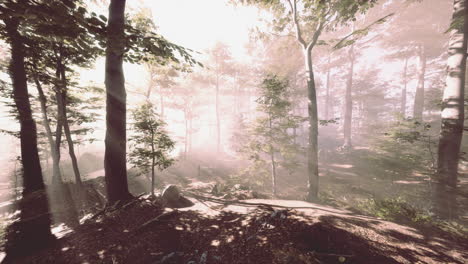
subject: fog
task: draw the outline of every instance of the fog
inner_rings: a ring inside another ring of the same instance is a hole
[[[379,1],[371,8],[352,14],[356,19],[350,18],[320,26],[321,22],[309,14],[308,6],[298,5],[298,23],[294,23],[288,1],[278,1],[280,6],[268,7],[249,1],[189,0],[127,1],[126,19],[147,19],[152,22],[144,25],[169,41],[185,48],[197,63],[191,63],[175,52],[178,63],[170,59],[124,62],[127,116],[126,121],[128,186],[133,195],[155,191],[160,194],[165,186],[172,184],[189,191],[205,189],[223,198],[240,200],[254,198],[305,200],[391,221],[406,221],[406,216],[392,210],[397,206],[410,208],[418,215],[453,220],[465,227],[468,220],[466,161],[467,142],[464,136],[461,142],[457,178],[459,194],[444,193],[442,201],[434,187],[440,167],[441,110],[446,78],[453,3],[447,0],[404,1],[400,0]],[[106,149],[106,57],[100,53],[87,67],[69,62],[67,70],[70,122],[74,146],[82,181],[97,190],[95,203],[100,207],[106,206],[104,157]],[[0,214],[13,213],[17,208],[10,202],[21,199],[21,151],[18,122],[12,98],[12,82],[6,68],[11,57],[9,44],[3,40],[0,44],[1,64],[0,149]],[[150,144],[143,139],[148,130],[142,132],[137,115],[144,105],[151,105],[153,122],[175,145],[158,143],[161,153],[156,160],[162,163],[155,168],[155,190],[151,186],[151,169],[138,160],[138,147],[150,149]],[[44,181],[48,187],[54,183],[54,158],[47,137],[37,86],[32,79],[28,79],[31,106],[38,132],[39,155]],[[76,196],[76,174],[65,135],[59,151],[61,178],[71,193]],[[52,83],[44,81],[50,123],[54,131],[59,113]],[[86,0],[88,9],[107,17],[107,3]],[[51,209],[61,211],[60,195],[49,188]],[[54,216],[53,224],[71,224],[59,216]],[[312,42],[311,59],[304,55]],[[318,177],[311,176],[318,165]],[[316,135],[318,140],[316,150],[313,139]],[[318,112],[313,120],[315,104]],[[82,217],[87,208],[78,213]]]

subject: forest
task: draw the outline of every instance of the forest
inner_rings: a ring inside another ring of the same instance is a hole
[[[295,264],[468,263],[468,127],[464,123],[465,117],[468,32],[468,0],[40,0],[0,0],[0,263],[144,263],[163,264],[290,263]]]

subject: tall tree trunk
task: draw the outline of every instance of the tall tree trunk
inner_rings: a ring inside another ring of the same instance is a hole
[[[216,119],[217,137],[217,153],[219,154],[221,150],[220,144],[221,146],[220,125],[220,119],[219,100],[219,77],[217,74],[216,81],[216,103],[215,101],[216,107]]]
[[[21,160],[23,167],[23,195],[19,205],[21,211],[20,216],[21,220],[12,226],[12,231],[7,237],[7,242],[5,246],[7,254],[7,259],[12,258],[17,255],[26,254],[30,253],[42,247],[55,237],[50,232],[50,222],[49,207],[38,153],[37,142],[37,136],[36,125],[33,118],[29,98],[25,65],[23,39],[18,30],[20,22],[18,18],[3,19],[8,37],[8,41],[11,47],[11,59],[9,67],[9,71],[12,81],[14,102],[18,113],[18,119],[20,123]]]
[[[58,67],[62,84],[60,93],[59,95],[60,101],[58,101],[58,105],[62,108],[61,115],[62,113],[63,126],[68,145],[69,155],[71,159],[73,171],[74,171],[75,181],[79,189],[82,187],[82,182],[77,160],[75,153],[74,147],[74,143],[71,135],[71,131],[69,125],[68,117],[67,112],[67,94],[66,96],[67,90],[67,82],[64,67],[60,61]]]
[[[124,32],[125,8],[126,0],[111,0],[109,8],[109,16],[107,28],[107,43],[105,73],[106,99],[106,128],[104,164],[106,185],[109,203],[115,203],[116,201],[129,199],[132,197],[128,190],[126,156],[126,97],[125,84],[123,68],[123,58],[125,50],[125,36]]]
[[[58,107],[56,130],[55,131],[55,150],[57,157],[57,161],[58,161],[55,167],[54,167],[52,179],[52,185],[58,184],[59,183],[63,181],[60,169],[61,152],[60,150],[62,141],[63,121],[61,117],[61,107]],[[57,97],[60,95],[56,92],[56,97],[57,103],[59,100]]]
[[[161,108],[160,110],[161,118],[164,118],[164,98],[162,90],[162,87],[160,87],[160,104]]]
[[[185,130],[184,153],[184,158],[187,159],[188,147],[189,134],[188,129],[188,118],[187,109],[184,109],[184,116],[185,126]]]
[[[276,182],[276,170],[275,155],[274,157],[275,152],[273,147],[274,146],[270,145],[270,152],[271,166],[271,170],[272,188],[272,193],[275,197],[277,193]],[[270,134],[272,131],[272,121],[270,116],[269,121]],[[272,140],[274,140],[274,138],[269,139]]]
[[[39,95],[44,128],[45,127],[47,137],[53,162],[53,175],[54,179],[52,183],[52,192],[50,192],[51,207],[55,223],[65,223],[71,227],[79,226],[79,218],[73,198],[69,187],[63,183],[60,168],[60,148],[54,140],[47,112],[47,100],[43,91],[42,86],[35,71],[33,78]],[[57,137],[57,142],[61,142],[61,133]],[[61,127],[61,124],[57,125]]]
[[[52,157],[53,175],[56,179],[61,179],[59,164],[60,162],[60,155],[56,146],[56,143],[54,139],[47,112],[47,100],[43,91],[42,86],[37,77],[37,73],[34,73],[34,76],[33,76],[39,96],[39,99],[41,108],[43,123],[44,128],[45,126],[46,134],[49,143],[51,156]]]
[[[418,80],[415,97],[414,101],[413,116],[415,119],[422,120],[423,118],[425,91],[425,82],[426,62],[426,58],[425,49],[424,47],[421,43],[418,48],[419,63],[418,68]]]
[[[308,103],[308,110],[309,132],[307,152],[307,159],[308,163],[307,168],[307,173],[309,178],[308,183],[308,188],[307,201],[316,201],[318,198],[319,179],[318,162],[318,121],[317,102],[316,89],[313,70],[312,57],[311,51],[316,44],[321,33],[324,27],[324,21],[320,22],[313,35],[311,42],[307,43],[305,41],[302,37],[302,33],[300,27],[297,16],[296,0],[289,2],[291,10],[292,19],[296,29],[296,38],[303,48],[307,77]]]
[[[151,129],[151,136],[152,140],[151,141],[152,159],[151,176],[151,194],[154,198],[155,194],[154,192],[155,186],[155,159],[154,152],[155,154],[154,136],[154,131],[155,130]]]
[[[188,151],[191,152],[192,150],[192,144],[193,128],[192,124],[193,119],[192,114],[190,114],[189,123],[189,140]]]
[[[452,187],[456,187],[458,175],[458,167],[460,147],[464,126],[464,93],[465,81],[468,20],[468,9],[466,0],[454,0],[454,11],[451,25],[456,25],[462,18],[464,22],[459,27],[455,27],[451,30],[448,50],[449,56],[447,66],[447,72],[446,85],[443,94],[443,99],[441,116],[442,120],[438,151],[438,173],[440,182],[444,183]]]
[[[331,65],[330,67],[331,59],[331,53],[329,53],[328,59],[328,63],[326,81],[326,87],[325,106],[325,120],[329,120],[330,116],[329,114],[330,104],[330,77]]]
[[[348,57],[349,55],[350,66],[347,79],[345,99],[345,107],[344,122],[343,131],[344,137],[344,141],[343,148],[351,148],[352,146],[352,117],[353,104],[352,99],[352,89],[353,83],[354,63],[355,58],[354,53],[354,44],[350,46]]]
[[[406,116],[406,111],[407,93],[407,75],[408,61],[408,57],[405,57],[405,60],[403,74],[403,86],[401,92],[401,99],[400,112],[403,118],[407,117]]]
[[[309,179],[308,186],[308,193],[307,200],[314,201],[318,199],[319,180],[318,163],[318,119],[317,106],[316,89],[314,77],[311,53],[312,46],[308,46],[311,48],[306,48],[304,51],[307,75],[308,103],[309,138],[308,141],[307,153],[308,167],[307,167]]]

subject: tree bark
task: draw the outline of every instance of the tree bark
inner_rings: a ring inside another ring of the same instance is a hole
[[[465,20],[460,27],[451,30],[448,50],[449,56],[447,66],[447,70],[446,85],[443,93],[443,97],[441,117],[442,121],[438,150],[438,177],[440,182],[452,187],[456,187],[458,179],[458,168],[460,147],[464,126],[464,92],[465,82],[466,60],[468,21],[468,9],[466,0],[454,0],[454,11],[452,19],[452,25],[460,19]]]
[[[65,223],[71,227],[79,226],[79,217],[77,211],[75,202],[73,199],[69,186],[63,183],[63,182],[60,170],[60,147],[57,147],[57,141],[60,145],[61,137],[61,124],[58,124],[60,132],[55,141],[54,140],[47,112],[47,100],[44,93],[36,72],[34,72],[33,76],[39,96],[39,98],[43,120],[43,124],[45,128],[51,152],[53,163],[53,171],[52,192],[50,192],[51,207],[55,223]]]
[[[19,26],[20,22],[18,18],[8,18],[3,20],[5,24],[5,29],[7,33],[8,41],[11,47],[11,58],[9,68],[9,73],[12,80],[14,102],[18,113],[18,119],[20,123],[21,160],[23,167],[23,196],[19,203],[21,220],[16,225],[12,226],[13,230],[7,238],[7,243],[5,247],[7,254],[7,259],[18,255],[30,253],[42,247],[55,237],[51,234],[49,208],[38,152],[37,143],[37,134],[36,125],[32,116],[32,112],[29,98],[24,54],[25,54],[23,39],[19,32]]]
[[[309,135],[307,153],[308,166],[307,167],[309,179],[308,186],[308,193],[307,200],[312,201],[316,201],[318,198],[319,181],[318,162],[318,115],[317,110],[316,89],[314,77],[311,53],[311,48],[306,48],[304,51],[308,81],[307,79],[308,99],[308,111],[309,131]]]
[[[306,43],[302,36],[302,34],[297,16],[296,0],[289,2],[291,10],[292,19],[295,27],[296,34],[296,38],[303,48],[307,78],[308,102],[308,112],[309,132],[307,152],[307,173],[309,178],[308,183],[308,188],[307,201],[316,201],[318,198],[319,178],[318,163],[318,118],[317,105],[316,86],[315,84],[311,51],[316,44],[321,33],[324,27],[324,21],[319,22],[310,42]]]
[[[190,114],[189,121],[189,135],[188,133],[189,138],[188,151],[189,153],[192,152],[192,143],[193,129],[193,125],[192,127],[193,122],[193,118],[192,114]]]
[[[188,125],[188,115],[187,113],[188,111],[185,107],[184,111],[185,130],[184,153],[184,158],[187,159],[188,149],[189,138]],[[184,106],[186,107],[188,106]]]
[[[61,87],[60,92],[57,98],[59,98],[58,104],[61,109],[62,118],[63,122],[63,126],[68,145],[69,155],[71,159],[73,171],[74,171],[75,181],[79,189],[82,187],[82,182],[77,160],[75,153],[74,147],[74,143],[71,134],[67,113],[67,101],[66,103],[67,98],[66,94],[67,90],[67,83],[64,66],[59,62],[58,68],[60,75],[61,83]]]
[[[132,197],[128,190],[126,156],[126,97],[125,84],[123,68],[123,58],[125,50],[124,19],[125,19],[125,0],[111,0],[109,8],[109,18],[107,28],[107,43],[105,73],[106,99],[106,126],[105,149],[104,165],[106,186],[109,203],[115,203],[116,201],[129,199]]]
[[[272,187],[272,193],[275,197],[277,193],[276,182],[276,166],[274,152],[275,154],[274,149],[272,145],[270,145],[270,150],[271,168]],[[269,120],[270,135],[271,135],[272,127],[272,123],[271,116]],[[272,137],[269,139],[273,141],[275,139]]]
[[[219,100],[219,77],[217,74],[216,81],[216,103],[215,101],[216,107],[216,119],[217,137],[217,153],[219,154],[221,150],[220,144],[221,146],[220,125],[220,119]]]
[[[154,198],[155,194],[154,192],[155,186],[155,159],[154,152],[155,154],[154,138],[155,134],[153,129],[151,129],[151,134],[152,142],[151,140],[152,159],[151,176],[151,194]]]
[[[328,63],[326,81],[326,88],[325,107],[325,120],[329,120],[330,116],[329,114],[330,104],[330,77],[331,65],[330,67],[331,59],[331,54],[330,52],[328,59]]]
[[[49,143],[52,160],[53,172],[53,176],[56,180],[61,179],[60,170],[59,163],[60,165],[60,154],[57,148],[56,143],[54,139],[47,112],[47,100],[43,91],[42,86],[37,77],[36,72],[35,72],[33,77],[35,82],[39,97],[43,121],[43,126],[45,127],[47,138]]]
[[[421,43],[418,48],[419,63],[418,68],[418,80],[415,97],[414,102],[413,117],[421,121],[423,118],[424,105],[425,91],[425,82],[426,62],[426,58],[425,49],[424,47]]]
[[[354,69],[354,62],[355,58],[354,53],[354,44],[350,46],[348,57],[349,55],[350,62],[350,66],[347,79],[345,99],[345,106],[344,123],[343,127],[344,141],[343,148],[347,149],[352,148],[352,112],[353,108],[352,95],[353,77]]]
[[[407,93],[407,75],[408,61],[408,57],[405,57],[405,60],[403,74],[403,86],[401,92],[401,99],[400,112],[403,118],[407,117],[406,116],[406,111]]]

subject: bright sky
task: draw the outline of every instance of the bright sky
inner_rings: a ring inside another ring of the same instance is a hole
[[[218,41],[224,42],[230,46],[235,57],[241,57],[244,53],[244,44],[248,41],[249,29],[257,24],[258,12],[256,8],[243,6],[236,7],[224,0],[149,0],[144,0],[143,3],[149,7],[152,11],[153,16],[161,34],[171,41],[182,46],[201,52],[214,45]]]

